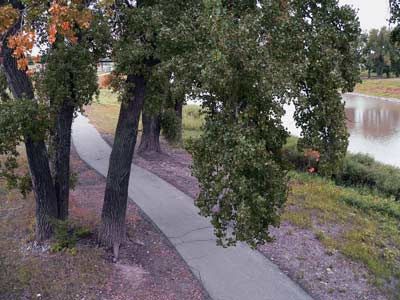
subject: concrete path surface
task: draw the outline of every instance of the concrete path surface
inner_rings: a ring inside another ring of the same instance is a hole
[[[132,173],[130,179],[129,196],[159,228],[168,238],[195,274],[201,281],[213,300],[307,300],[312,298],[259,252],[251,249],[245,243],[227,249],[217,246],[211,225],[207,219],[199,215],[192,199],[168,183],[151,173],[132,164]],[[111,149],[94,127],[89,123],[88,119],[82,116],[78,116],[73,123],[73,142],[80,157],[93,168],[103,175],[107,175],[109,160]]]

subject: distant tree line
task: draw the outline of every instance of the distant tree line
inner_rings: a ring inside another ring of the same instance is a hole
[[[394,31],[383,26],[381,29],[373,29],[368,32],[362,34],[360,43],[361,49],[361,61],[363,70],[368,71],[368,78],[371,78],[372,73],[376,73],[377,78],[385,76],[388,78],[393,75],[399,78],[400,74],[400,52],[393,39]]]

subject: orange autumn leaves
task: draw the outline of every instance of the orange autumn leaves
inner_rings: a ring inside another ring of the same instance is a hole
[[[26,53],[30,52],[33,48],[35,41],[35,36],[34,32],[28,32],[22,31],[13,36],[9,37],[8,42],[8,47],[13,49],[13,56],[16,58],[17,62],[18,69],[22,70],[26,70],[28,67],[28,60],[26,56]]]
[[[19,12],[10,5],[5,5],[1,7],[0,8],[0,35],[1,35],[11,27],[18,18],[19,16]]]
[[[82,29],[89,29],[92,17],[90,10],[86,9],[79,9],[74,5],[70,6],[64,5],[54,1],[49,11],[51,16],[50,21],[48,32],[49,37],[49,41],[52,45],[56,40],[56,35],[61,34],[72,43],[74,44],[77,42],[77,38],[75,34],[74,27],[78,27]]]
[[[75,30],[78,28],[83,29],[89,29],[92,19],[91,10],[81,7],[82,0],[77,0],[70,2],[59,0],[54,0],[48,12],[48,43],[53,44],[56,40],[57,35],[62,36],[71,43],[74,44],[78,41]],[[19,70],[28,70],[28,61],[27,54],[31,52],[35,43],[35,31],[24,24],[24,25],[20,32],[8,38],[8,47],[13,49],[13,55],[16,59]],[[5,5],[0,7],[0,35],[4,34],[18,19],[20,13],[10,5]]]

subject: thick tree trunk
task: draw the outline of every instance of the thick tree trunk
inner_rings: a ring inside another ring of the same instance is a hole
[[[161,120],[159,114],[154,115],[146,113],[146,110],[143,110],[142,116],[143,132],[141,138],[141,142],[138,151],[142,154],[156,152],[161,152],[160,141]]]
[[[71,129],[74,113],[74,106],[70,105],[70,101],[66,100],[61,107],[59,112],[57,114],[55,125],[55,133],[53,138],[54,154],[54,182],[57,199],[58,217],[61,220],[66,220],[68,217],[69,195],[70,187],[70,159],[71,137]]]
[[[49,238],[52,232],[51,220],[57,217],[57,208],[56,195],[50,171],[48,155],[44,139],[36,137],[24,136],[25,142],[26,150],[36,201],[36,237],[39,241]],[[15,99],[32,99],[34,102],[34,96],[32,84],[25,72],[18,70],[16,62],[12,55],[12,50],[7,47],[7,38],[4,38],[2,46],[3,64],[4,72],[6,76],[9,87]],[[15,25],[9,32],[7,36],[15,34],[19,28]]]
[[[179,126],[177,134],[177,143],[180,144],[182,143],[183,139],[183,101],[176,101],[175,106],[175,112],[179,122]]]
[[[121,105],[120,113],[110,160],[102,214],[102,222],[99,234],[99,241],[104,245],[113,247],[115,259],[118,259],[118,252],[120,245],[125,240],[125,221],[127,202],[129,180],[134,151],[136,143],[140,113],[143,107],[146,87],[146,82],[143,76],[137,75],[129,75],[127,79],[129,84],[133,83],[135,87],[129,94],[129,99],[124,99]]]
[[[47,239],[52,235],[52,225],[54,220],[58,218],[56,195],[54,188],[49,166],[49,161],[46,146],[43,140],[35,140],[30,137],[26,137],[25,140],[26,151],[33,185],[33,189],[36,201],[36,240],[41,241]]]

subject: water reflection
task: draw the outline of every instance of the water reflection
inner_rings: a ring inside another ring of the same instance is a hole
[[[353,95],[344,95],[343,98],[346,102],[346,110],[347,124],[350,134],[350,138],[349,151],[367,153],[371,155],[380,161],[400,167],[400,102],[381,101],[373,98]],[[284,119],[284,123],[291,133],[298,136],[301,132],[294,126],[293,117],[294,108],[291,106],[287,108],[287,114]]]
[[[393,138],[398,130],[400,121],[400,105],[397,103],[386,101],[381,101],[369,98],[349,95],[345,95],[344,98],[346,102],[346,111],[347,123],[350,133],[361,135],[367,139],[374,139],[385,140]]]

